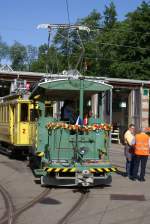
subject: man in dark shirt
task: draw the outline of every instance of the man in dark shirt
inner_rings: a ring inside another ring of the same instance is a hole
[[[72,124],[74,124],[76,122],[76,118],[74,112],[73,106],[73,102],[71,101],[65,101],[63,107],[61,109],[61,120],[63,121],[67,121]]]

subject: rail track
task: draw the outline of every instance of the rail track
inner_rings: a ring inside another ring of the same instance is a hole
[[[56,223],[59,224],[66,224],[71,223],[70,221],[72,217],[80,208],[85,202],[89,197],[90,191],[86,190],[82,191],[81,189],[80,194],[81,194],[78,200],[77,201],[65,215]]]
[[[14,219],[14,206],[11,198],[10,195],[6,189],[1,185],[0,186],[0,193],[2,196],[4,200],[5,207],[5,211],[3,215],[0,219],[0,224],[4,224],[9,223],[7,224],[12,224]]]
[[[1,184],[0,187],[0,193],[1,193],[4,200],[5,207],[5,211],[3,215],[0,219],[0,224],[14,224],[16,219],[24,212],[33,206],[42,199],[48,195],[51,191],[51,189],[46,189],[43,191],[38,195],[30,201],[20,208],[19,209],[15,209],[13,202],[9,193]]]
[[[1,193],[4,200],[5,208],[4,214],[3,215],[0,219],[0,224],[15,224],[15,221],[17,221],[17,219],[22,213],[26,211],[32,207],[37,203],[44,198],[50,193],[52,189],[50,187],[50,189],[48,188],[43,191],[38,195],[19,209],[15,209],[15,207],[13,204],[13,203],[12,199],[8,191],[1,185],[0,186],[0,193]],[[76,213],[89,197],[89,193],[91,193],[87,190],[83,190],[85,191],[80,190],[82,191],[75,191],[80,193],[80,196],[76,203],[74,204],[73,205],[70,209],[57,223],[58,224],[66,224],[70,223],[71,217]]]
[[[17,218],[23,213],[34,206],[37,203],[45,197],[50,193],[52,189],[47,188],[38,195],[32,199],[32,200],[27,203],[24,204],[21,208],[17,209],[16,210],[14,204],[13,206],[13,201],[9,193],[5,187],[1,184],[0,185],[0,194],[1,194],[4,201],[5,210],[0,219],[0,224],[14,224],[18,221]],[[62,218],[60,217],[59,221],[56,223],[59,224],[70,224],[73,219],[79,211],[82,205],[86,207],[86,203],[84,203],[88,200],[90,192],[86,191],[88,192],[77,191],[77,195],[79,192],[80,196],[76,202],[73,202],[72,200],[71,208],[67,209],[68,210],[64,212],[66,213]],[[118,168],[118,171],[124,173],[125,169],[125,164],[120,163],[122,162],[114,161],[114,163],[112,165]],[[145,209],[144,213],[137,221],[137,223],[144,223],[145,216],[149,216],[148,215],[149,208],[147,209]],[[106,204],[106,209],[103,211],[102,216],[99,223],[102,223],[103,221],[103,216],[107,215],[109,205],[108,203],[108,207]],[[149,169],[150,171],[150,167],[147,167],[147,174],[150,174]],[[109,212],[111,211],[109,208]]]

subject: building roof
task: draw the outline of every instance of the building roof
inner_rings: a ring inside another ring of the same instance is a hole
[[[41,73],[35,72],[17,71],[4,70],[6,69],[2,70],[0,70],[0,80],[7,80],[11,81],[17,78],[22,79],[24,79],[31,82],[38,81],[43,78],[46,77],[50,78],[54,78],[58,77],[63,78],[68,77],[68,75],[67,73],[53,74]],[[115,87],[120,87],[135,88],[141,86],[146,88],[150,88],[150,81],[143,80],[125,79],[117,78],[113,78],[98,76],[89,76],[86,78],[92,79],[104,81],[104,82],[112,85]]]
[[[7,71],[10,72],[8,71],[12,72],[13,70],[10,65],[4,64],[6,65],[4,65],[0,67],[0,71],[5,72],[3,71]]]

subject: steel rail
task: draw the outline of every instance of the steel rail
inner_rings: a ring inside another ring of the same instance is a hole
[[[70,220],[72,216],[76,213],[85,202],[89,197],[89,191],[84,192],[86,191],[82,192],[81,193],[80,198],[78,200],[65,215],[56,223],[59,224],[64,224],[71,223]]]
[[[50,193],[52,189],[48,188],[49,189],[46,189],[34,198],[29,202],[27,203],[19,209],[16,210],[14,215],[15,217],[15,219],[24,212],[33,206],[42,199]]]
[[[0,191],[1,193],[4,198],[5,203],[5,207],[8,208],[4,215],[3,216],[0,220],[0,224],[4,224],[8,223],[9,224],[13,224],[18,217],[24,212],[33,206],[42,199],[50,193],[51,189],[46,189],[43,191],[38,195],[30,201],[20,208],[15,210],[13,205],[11,197],[10,198],[9,194],[1,184],[0,186]]]
[[[6,210],[4,213],[4,214],[0,219],[0,224],[9,223],[7,224],[12,224],[14,220],[14,207],[11,197],[6,189],[1,185],[0,186],[0,192],[2,195],[3,196]]]

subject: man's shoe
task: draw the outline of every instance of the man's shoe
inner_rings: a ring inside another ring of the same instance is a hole
[[[136,181],[136,178],[132,177],[128,178],[133,181]]]
[[[145,182],[146,181],[145,178],[139,178],[140,183],[141,182]]]

